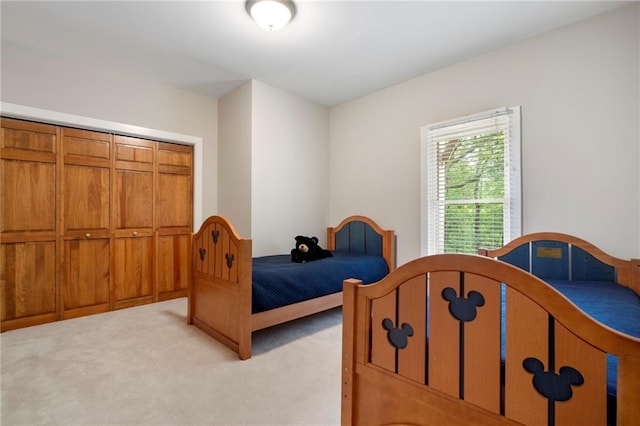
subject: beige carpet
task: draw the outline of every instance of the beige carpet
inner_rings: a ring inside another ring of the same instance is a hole
[[[254,354],[250,360],[240,361],[235,354],[194,327],[186,324],[186,298],[6,332],[0,335],[1,353],[1,425],[339,425],[340,414],[341,310],[337,309],[254,333]]]

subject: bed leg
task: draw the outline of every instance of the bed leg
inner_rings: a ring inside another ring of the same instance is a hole
[[[343,349],[342,366],[342,390],[341,413],[341,425],[345,426],[354,424],[353,400],[355,373],[355,346],[354,333],[356,317],[356,310],[352,309],[348,311],[350,314],[344,315],[345,311],[343,308],[343,332],[342,345]],[[343,306],[355,307],[355,287],[362,281],[352,279],[344,280],[343,287]]]
[[[238,352],[239,358],[241,360],[246,360],[251,358],[251,348],[241,347]]]
[[[640,425],[640,377],[637,373],[640,369],[640,358],[629,356],[618,357],[618,362],[617,417],[617,424],[623,426]]]
[[[238,355],[241,360],[246,360],[252,357],[252,332],[250,328],[245,323],[245,327],[240,327],[238,338]],[[250,321],[253,319],[249,316],[248,320]]]

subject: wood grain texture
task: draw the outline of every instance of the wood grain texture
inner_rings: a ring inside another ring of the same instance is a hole
[[[190,277],[190,245],[193,227],[193,147],[101,132],[2,118],[0,146],[0,235],[2,242],[2,331],[187,295]]]
[[[53,321],[58,318],[58,304],[57,255],[59,251],[57,239],[57,166],[59,159],[59,131],[57,127],[18,120],[2,118],[0,132],[0,248],[0,301],[2,313],[2,331]]]

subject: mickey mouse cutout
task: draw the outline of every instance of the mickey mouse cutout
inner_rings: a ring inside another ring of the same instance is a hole
[[[558,374],[552,371],[544,371],[544,366],[542,362],[536,358],[530,357],[523,360],[523,367],[529,372],[533,374],[533,385],[537,391],[551,402],[560,401],[566,401],[572,398],[572,385],[580,386],[584,383],[584,379],[581,373],[572,367],[566,366],[561,367]]]
[[[401,327],[399,328],[394,327],[393,321],[389,318],[385,318],[382,323],[383,327],[387,330],[387,337],[389,341],[392,345],[398,349],[404,349],[408,344],[408,338],[414,334],[414,331],[411,325],[407,323],[403,323]]]
[[[474,291],[470,291],[467,298],[462,297],[457,297],[456,291],[452,287],[448,287],[442,290],[442,297],[449,302],[449,310],[452,316],[460,321],[465,322],[473,321],[477,314],[476,307],[480,307],[484,305],[485,301],[481,293]]]

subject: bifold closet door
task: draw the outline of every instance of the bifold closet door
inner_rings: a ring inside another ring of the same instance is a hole
[[[2,331],[58,320],[58,295],[57,289],[56,264],[58,249],[56,235],[56,175],[56,165],[58,158],[58,127],[38,123],[2,118],[1,123],[0,150],[0,268],[1,283],[0,298]]]
[[[0,310],[2,331],[185,296],[189,287],[191,237],[193,229],[193,147],[112,134],[13,119],[2,117],[1,122],[0,155]]]
[[[167,143],[158,143],[158,182],[156,192],[156,226],[158,238],[157,261],[157,281],[158,301],[187,295],[190,277],[190,252],[193,221],[193,147],[189,146]]]
[[[115,178],[113,197],[114,243],[114,261],[113,265],[114,281],[114,309],[154,302],[154,182],[155,142],[130,137],[114,136]]]
[[[112,245],[110,229],[110,206],[112,143],[112,138],[110,134],[67,128],[62,128],[62,147],[63,159],[61,192],[63,200],[60,231],[61,229],[64,251],[61,261],[62,295],[62,318],[69,318],[111,310],[111,267]]]

